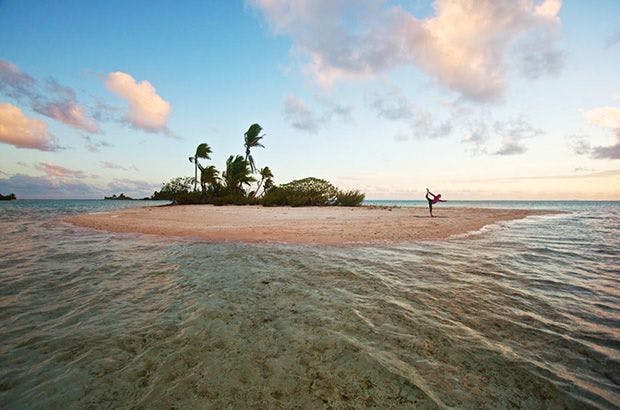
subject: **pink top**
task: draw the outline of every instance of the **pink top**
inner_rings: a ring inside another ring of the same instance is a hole
[[[433,198],[431,202],[434,204],[438,203],[440,200],[440,195],[435,196],[434,194],[433,197]]]

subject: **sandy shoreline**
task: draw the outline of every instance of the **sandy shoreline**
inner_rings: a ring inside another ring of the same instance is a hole
[[[524,218],[531,215],[552,214],[552,211],[472,208],[440,208],[435,211],[436,218],[430,218],[426,208],[402,207],[309,207],[299,208],[281,207],[188,205],[184,206],[167,206],[132,208],[102,213],[90,213],[71,216],[64,220],[78,226],[116,232],[152,234],[167,236],[190,237],[219,242],[251,242],[317,244],[341,244],[437,240],[478,230],[484,226],[502,221]]]

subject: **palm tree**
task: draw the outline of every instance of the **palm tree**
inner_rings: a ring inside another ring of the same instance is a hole
[[[261,179],[258,184],[255,194],[257,196],[262,185],[265,183],[265,187],[264,185],[265,190],[269,188],[268,187],[267,184],[272,185],[273,183],[272,179],[274,175],[273,174],[269,167],[263,167],[259,172],[261,176]]]
[[[197,146],[195,154],[193,157],[189,157],[190,162],[194,163],[195,167],[194,187],[194,191],[196,191],[198,180],[197,172],[199,167],[203,170],[198,161],[198,158],[210,159],[210,155],[212,152],[211,148],[206,143],[202,143]]]
[[[258,147],[265,147],[259,142],[265,135],[259,135],[263,128],[258,124],[256,123],[251,125],[246,133],[244,134],[245,140],[244,144],[246,152],[245,153],[245,160],[248,161],[252,174],[256,170],[253,158],[250,153],[251,148]]]
[[[201,179],[200,181],[203,192],[207,191],[206,190],[206,185],[214,186],[218,182],[219,178],[218,174],[219,174],[215,166],[211,165],[205,168],[201,166]]]
[[[226,162],[226,170],[222,174],[226,187],[231,191],[240,193],[243,192],[243,185],[248,185],[257,180],[251,176],[251,172],[249,168],[249,163],[240,155],[235,156],[231,155]]]

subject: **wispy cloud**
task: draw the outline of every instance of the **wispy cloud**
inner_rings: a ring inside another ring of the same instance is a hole
[[[85,110],[77,101],[76,93],[72,88],[64,86],[52,79],[47,81],[44,90],[39,86],[39,82],[28,74],[21,72],[17,66],[7,61],[0,60],[0,92],[15,100],[28,105],[33,110],[43,115],[77,129],[92,133],[100,133],[99,128],[95,120],[88,115]]]
[[[101,148],[107,147],[111,147],[113,145],[112,144],[104,140],[98,139],[96,139],[90,136],[86,135],[82,137],[85,142],[85,145],[88,151],[93,152],[100,152]]]
[[[450,121],[446,120],[441,122],[436,120],[431,113],[416,106],[410,99],[405,96],[403,92],[399,87],[390,85],[374,91],[371,95],[366,97],[370,108],[374,110],[379,118],[401,122],[406,125],[407,131],[401,130],[395,135],[395,139],[399,141],[404,141],[412,139],[429,138],[433,139],[448,136],[452,131],[453,127]]]
[[[303,56],[306,63],[305,69],[320,86],[327,87],[340,80],[363,79],[403,65],[415,65],[442,84],[467,98],[475,100],[491,100],[500,97],[505,87],[506,68],[505,53],[525,34],[535,32],[546,33],[538,38],[537,46],[522,47],[520,53],[529,68],[525,71],[528,76],[536,76],[546,72],[553,72],[560,67],[561,53],[555,52],[553,46],[558,28],[561,0],[525,1],[501,0],[435,0],[435,15],[420,19],[403,8],[387,2],[371,0],[324,0],[302,1],[278,0],[249,0],[262,11],[274,32],[292,37],[295,54]]]
[[[125,100],[129,103],[129,110],[125,117],[125,121],[134,127],[148,132],[155,133],[161,132],[166,134],[172,136],[167,124],[171,109],[170,103],[157,94],[155,87],[148,81],[137,82],[131,75],[118,71],[107,74],[106,85],[109,90]]]
[[[391,120],[407,120],[412,118],[414,114],[414,108],[412,103],[404,94],[400,88],[395,86],[388,86],[382,89],[375,90],[370,98],[370,105],[375,111],[380,118]]]
[[[19,108],[7,103],[0,103],[0,142],[6,143],[14,146],[18,148],[26,148],[37,149],[43,151],[53,151],[59,149],[54,137],[48,132],[48,127],[46,123],[40,120],[32,118],[28,118]]]
[[[100,161],[100,165],[104,168],[111,169],[127,171],[133,170],[134,171],[138,171],[138,168],[134,165],[133,164],[127,167],[123,166],[122,165],[107,161]]]
[[[48,162],[41,162],[34,167],[40,171],[45,173],[48,177],[62,179],[84,179],[90,176],[82,171],[78,170],[74,170]]]
[[[599,159],[620,159],[620,108],[607,106],[605,107],[598,107],[584,112],[583,115],[590,123],[598,127],[610,130],[615,139],[615,143],[607,146],[593,146],[584,135],[574,135],[569,137],[569,144],[571,148],[576,154],[581,155],[589,154],[592,158]]]
[[[331,99],[325,96],[317,95],[314,98],[319,107],[314,108],[310,106],[300,98],[292,94],[288,94],[283,101],[282,112],[283,118],[290,126],[300,131],[312,134],[318,133],[321,128],[325,127],[335,119],[349,123],[353,123],[352,112],[354,107],[342,105]]]
[[[283,114],[285,121],[289,123],[292,127],[302,131],[315,134],[318,132],[321,125],[321,118],[316,112],[311,109],[299,98],[289,93],[284,100],[283,105]]]
[[[516,155],[525,153],[527,150],[523,140],[533,138],[542,134],[542,130],[534,128],[534,127],[522,118],[519,118],[514,120],[503,122],[495,122],[495,131],[502,139],[502,146],[494,153],[497,155]]]

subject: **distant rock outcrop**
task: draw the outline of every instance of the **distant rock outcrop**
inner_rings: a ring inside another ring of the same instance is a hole
[[[15,200],[17,199],[15,194],[13,193],[10,194],[5,196],[5,195],[0,194],[0,200]]]
[[[104,197],[105,200],[133,200],[133,198],[129,197],[124,195],[124,193],[119,194],[121,195],[113,195],[110,197]]]

